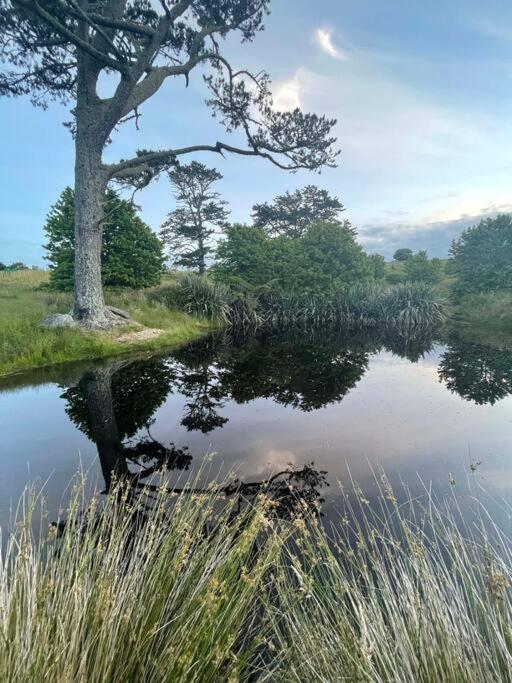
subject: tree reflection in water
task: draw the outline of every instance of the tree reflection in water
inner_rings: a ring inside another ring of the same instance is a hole
[[[203,494],[207,488],[163,486],[162,482],[154,483],[152,476],[171,470],[187,470],[192,460],[187,448],[177,448],[174,444],[164,445],[151,435],[152,416],[171,390],[173,381],[178,381],[178,386],[182,386],[175,373],[175,368],[166,360],[153,359],[127,364],[121,362],[87,372],[76,385],[66,390],[62,395],[67,404],[66,410],[71,419],[96,445],[105,484],[105,494],[112,490],[114,481],[122,480],[128,484],[131,497],[143,493],[149,508],[152,498],[164,489],[170,493]],[[217,492],[227,497],[236,497],[235,513],[241,509],[242,503],[263,492],[274,501],[273,513],[285,519],[300,508],[318,512],[322,499],[318,490],[325,484],[325,473],[314,468],[312,464],[299,469],[289,468],[275,474],[266,481],[244,482],[238,479],[217,487]],[[204,431],[202,423],[198,422],[198,428]],[[212,424],[208,413],[208,424]]]
[[[439,377],[446,385],[450,391],[457,394],[468,401],[472,401],[479,405],[488,404],[493,405],[498,401],[512,394],[512,350],[499,348],[492,346],[469,342],[456,335],[452,335],[449,339],[447,351],[442,356],[439,368]]]
[[[185,399],[181,423],[189,431],[209,432],[223,427],[229,419],[222,412],[227,400],[244,403],[260,398],[269,398],[283,405],[308,412],[342,400],[364,375],[371,355],[383,349],[416,362],[434,346],[431,336],[410,338],[373,334],[331,337],[324,335],[302,333],[298,338],[265,335],[247,340],[234,340],[219,336],[206,338],[177,351],[169,358],[154,358],[132,362],[122,361],[87,372],[78,383],[64,392],[68,416],[96,444],[107,493],[111,488],[113,475],[131,481],[134,492],[143,489],[151,495],[153,475],[162,471],[187,470],[193,458],[188,449],[160,443],[151,433],[155,412],[172,392],[180,393]],[[512,352],[465,342],[453,336],[441,361],[438,375],[451,391],[477,403],[493,403],[512,392]],[[319,490],[325,482],[325,475],[311,465],[298,470],[286,469],[270,479],[257,482],[235,482],[220,488],[223,494],[247,499],[264,490],[276,501],[276,510],[285,517],[299,499],[311,507],[317,507],[321,500]]]

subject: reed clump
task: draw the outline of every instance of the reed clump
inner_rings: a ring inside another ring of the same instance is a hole
[[[458,510],[452,511],[426,493],[424,500],[400,501],[383,475],[380,496],[371,505],[357,484],[340,494],[340,517],[327,530],[309,506],[300,501],[284,519],[268,496],[227,500],[215,484],[194,494],[193,484],[172,497],[164,484],[140,489],[139,495],[120,483],[105,500],[86,499],[83,482],[76,485],[62,520],[49,528],[38,498],[28,496],[16,526],[6,540],[0,568],[0,681],[70,681],[318,681],[479,682],[512,680],[512,610],[509,589],[512,560],[512,540],[482,514],[464,527]]]
[[[237,292],[207,276],[188,273],[178,277],[173,284],[155,291],[155,297],[170,307],[176,307],[185,312],[195,314],[235,328],[254,328],[263,327],[274,328],[349,327],[356,328],[385,327],[408,333],[434,327],[444,319],[444,303],[431,287],[422,283],[407,283],[384,287],[373,284],[362,283],[321,295],[266,290]]]

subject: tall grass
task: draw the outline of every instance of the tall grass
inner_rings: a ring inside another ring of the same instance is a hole
[[[274,646],[283,661],[278,681],[393,681],[407,683],[512,681],[512,604],[509,591],[512,566],[512,543],[509,535],[495,526],[482,509],[478,523],[463,523],[456,505],[452,512],[426,493],[423,506],[412,500],[399,505],[387,480],[383,477],[384,484],[373,512],[358,485],[353,485],[352,496],[343,493],[345,510],[330,540],[315,522],[302,525],[299,552],[287,552],[276,576],[277,601],[268,607],[273,620]]]
[[[384,287],[363,283],[324,295],[314,295],[263,291],[259,293],[235,292],[210,277],[185,272],[172,285],[157,289],[154,294],[155,298],[170,307],[177,307],[185,312],[203,316],[211,320],[237,328],[278,327],[302,328],[347,326],[354,327],[388,326],[406,332],[433,327],[444,319],[443,302],[432,288],[422,283],[410,283]]]
[[[225,502],[216,486],[191,496],[191,490],[169,500],[164,485],[157,487],[152,507],[146,507],[147,497],[134,498],[122,485],[102,505],[94,498],[86,506],[82,484],[74,489],[61,538],[54,526],[37,541],[31,533],[37,513],[30,501],[9,539],[0,570],[0,681],[70,681],[308,681],[486,682],[512,680],[512,610],[508,589],[512,560],[512,539],[488,522],[460,527],[460,522],[426,493],[424,504],[399,504],[384,476],[380,497],[371,509],[358,485],[342,494],[343,511],[335,530],[327,533],[308,509],[280,519],[271,500],[261,495],[240,509],[239,502]]]
[[[283,295],[269,295],[264,299],[263,306],[267,322],[275,325],[294,326],[339,326],[362,327],[387,326],[406,332],[423,329],[434,326],[443,320],[443,303],[430,287],[419,284],[401,284],[384,288],[374,285],[361,284],[352,286],[344,290],[323,296]]]

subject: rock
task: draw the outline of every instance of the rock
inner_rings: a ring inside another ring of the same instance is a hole
[[[118,317],[122,318],[126,320],[130,320],[131,318],[130,314],[126,311],[126,310],[111,306],[107,306],[108,311],[113,314],[116,318]]]
[[[61,327],[70,328],[78,326],[71,314],[62,314],[59,313],[48,316],[41,321],[41,326],[51,328],[57,328]]]

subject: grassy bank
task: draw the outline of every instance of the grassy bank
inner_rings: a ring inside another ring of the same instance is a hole
[[[494,292],[488,292],[465,296],[459,302],[452,305],[450,313],[451,319],[459,325],[467,328],[468,332],[478,332],[479,336],[485,334],[491,341],[512,336],[512,290],[502,290]]]
[[[94,500],[85,507],[81,485],[74,489],[62,537],[44,520],[41,539],[36,542],[30,532],[42,512],[29,502],[7,544],[7,554],[0,567],[0,680],[15,683],[29,681],[167,681],[192,683],[256,681],[389,681],[409,683],[510,681],[512,674],[511,600],[507,590],[512,562],[510,537],[493,528],[499,546],[499,556],[476,523],[461,530],[446,511],[426,495],[417,523],[410,520],[410,507],[396,504],[393,493],[384,479],[378,515],[371,513],[362,493],[357,487],[344,497],[344,513],[330,539],[303,502],[290,517],[279,518],[280,505],[262,495],[239,508],[237,498],[225,502],[213,486],[199,494],[184,493],[169,500],[165,486],[156,487],[150,509],[146,498],[123,491],[104,502]]]
[[[30,368],[78,360],[106,357],[142,348],[156,349],[181,343],[205,333],[210,327],[206,321],[149,301],[145,292],[128,290],[106,293],[107,303],[128,310],[136,322],[145,327],[164,330],[158,337],[144,340],[136,339],[119,341],[131,328],[120,328],[110,333],[96,333],[70,329],[43,329],[39,324],[44,317],[52,313],[69,311],[71,307],[71,298],[69,294],[37,289],[47,281],[47,273],[37,271],[20,271],[9,273],[0,272],[0,375]]]

